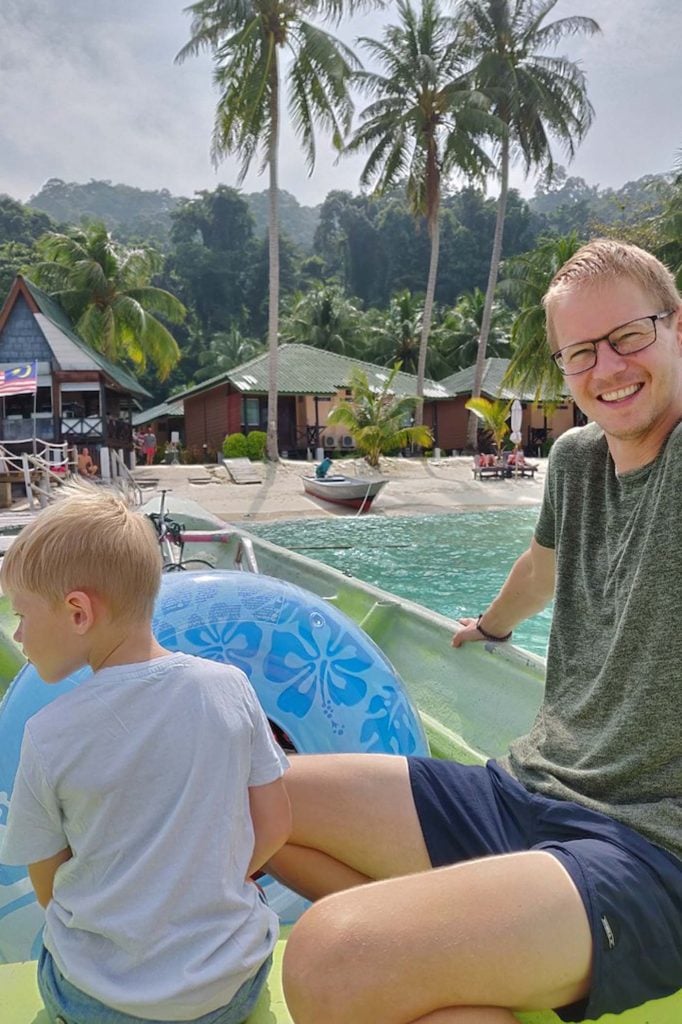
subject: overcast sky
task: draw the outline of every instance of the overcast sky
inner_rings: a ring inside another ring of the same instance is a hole
[[[216,98],[208,56],[192,57],[179,67],[172,60],[189,37],[189,18],[175,0],[0,0],[0,191],[25,201],[51,176],[77,182],[102,179],[189,196],[200,189],[236,184],[237,168],[229,159],[216,170],[211,164],[209,150]],[[645,174],[669,171],[682,147],[682,0],[559,0],[551,18],[580,14],[593,16],[603,28],[600,37],[566,39],[558,52],[580,62],[588,77],[589,94],[596,112],[595,123],[568,171],[602,187],[618,187]],[[285,126],[281,143],[280,184],[305,204],[319,203],[330,189],[358,190],[359,157],[336,163],[330,148],[320,140],[316,170],[309,178],[292,132]],[[351,43],[359,34],[377,37],[393,16],[391,4],[385,10],[345,24],[338,34]],[[266,189],[268,176],[251,173],[243,186],[248,191]],[[535,182],[525,182],[517,170],[512,183],[530,195]]]

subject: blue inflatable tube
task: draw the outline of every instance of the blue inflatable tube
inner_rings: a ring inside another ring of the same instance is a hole
[[[288,583],[262,575],[215,570],[204,573],[179,573],[164,576],[153,621],[154,633],[163,647],[238,666],[247,674],[272,724],[284,733],[298,752],[378,752],[400,754],[424,754],[429,751],[420,720],[405,691],[405,687],[382,652],[356,624],[323,599]],[[45,685],[33,667],[26,664],[17,675],[0,706],[0,839],[4,828],[26,720],[57,696],[76,686],[91,673],[84,668],[58,685]],[[10,963],[37,957],[43,918],[25,869],[0,865],[0,962]],[[306,903],[270,879],[265,879],[265,891],[284,923],[294,920]]]

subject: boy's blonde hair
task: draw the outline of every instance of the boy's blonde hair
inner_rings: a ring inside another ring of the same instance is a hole
[[[35,520],[24,528],[5,555],[0,573],[0,583],[6,592],[28,591],[56,604],[75,589],[96,593],[104,602],[114,619],[134,621],[151,618],[155,598],[159,589],[162,563],[160,550],[153,526],[145,516],[133,510],[117,492],[100,487],[79,484],[66,487],[60,499],[38,514]]]
[[[672,274],[665,265],[650,253],[632,244],[608,238],[597,238],[581,247],[558,271],[551,282],[543,300],[546,318],[548,340],[552,348],[556,348],[556,338],[552,318],[553,303],[557,298],[576,285],[605,282],[625,278],[640,285],[658,306],[655,312],[675,310],[682,304],[682,300]]]

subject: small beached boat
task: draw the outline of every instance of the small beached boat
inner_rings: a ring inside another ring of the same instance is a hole
[[[242,606],[254,610],[253,619],[258,629],[290,630],[298,613],[277,586],[291,584],[314,596],[318,603],[299,617],[308,634],[323,637],[326,606],[339,611],[352,620],[350,628],[371,638],[405,684],[407,694],[418,711],[432,755],[476,764],[504,752],[512,738],[528,730],[543,693],[544,660],[510,645],[475,644],[454,652],[449,643],[456,626],[452,620],[231,526],[229,539],[192,545],[193,553],[219,568],[244,571]],[[36,964],[30,962],[0,965],[0,1021],[4,1024],[44,1024],[35,980]],[[682,1019],[682,990],[670,996],[616,1016],[604,1015],[598,1024],[678,1024]],[[269,985],[248,1024],[292,1024],[281,991],[280,966],[288,929],[283,929]],[[383,735],[390,744],[394,735],[404,734],[405,708],[379,698],[374,693],[369,711],[373,736]],[[11,638],[11,616],[5,600],[0,600],[0,674],[0,693],[23,660]],[[0,883],[0,919],[17,922],[35,901],[28,883],[11,878],[4,894]],[[175,499],[170,502],[172,516],[188,529],[209,531],[226,527],[194,502]],[[523,1024],[559,1024],[559,1019],[551,1010],[516,1014]],[[270,592],[264,607],[255,608],[251,573],[263,575],[261,589]],[[229,630],[221,622],[219,632],[229,643],[242,623],[239,615]],[[143,512],[159,512],[158,496],[143,507]],[[298,658],[305,656],[311,673],[315,656],[299,648]],[[241,635],[233,646],[237,654],[246,648]],[[171,601],[173,614],[181,614],[182,601]],[[0,793],[0,829],[3,821],[2,806],[4,793]],[[383,689],[386,680],[378,675],[375,684]],[[320,661],[327,657],[318,640]]]
[[[336,474],[320,478],[315,476],[306,476],[302,478],[305,492],[324,501],[357,509],[364,512],[369,510],[374,499],[388,481],[384,480],[373,480]]]

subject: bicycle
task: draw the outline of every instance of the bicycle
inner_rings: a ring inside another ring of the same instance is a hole
[[[170,489],[162,489],[158,512],[151,512],[146,514],[154,526],[162,554],[163,563],[162,572],[190,571],[215,568],[214,563],[202,558],[184,558],[185,543],[227,543],[231,538],[230,530],[204,531],[194,531],[188,530],[170,516],[166,509],[166,495]]]

